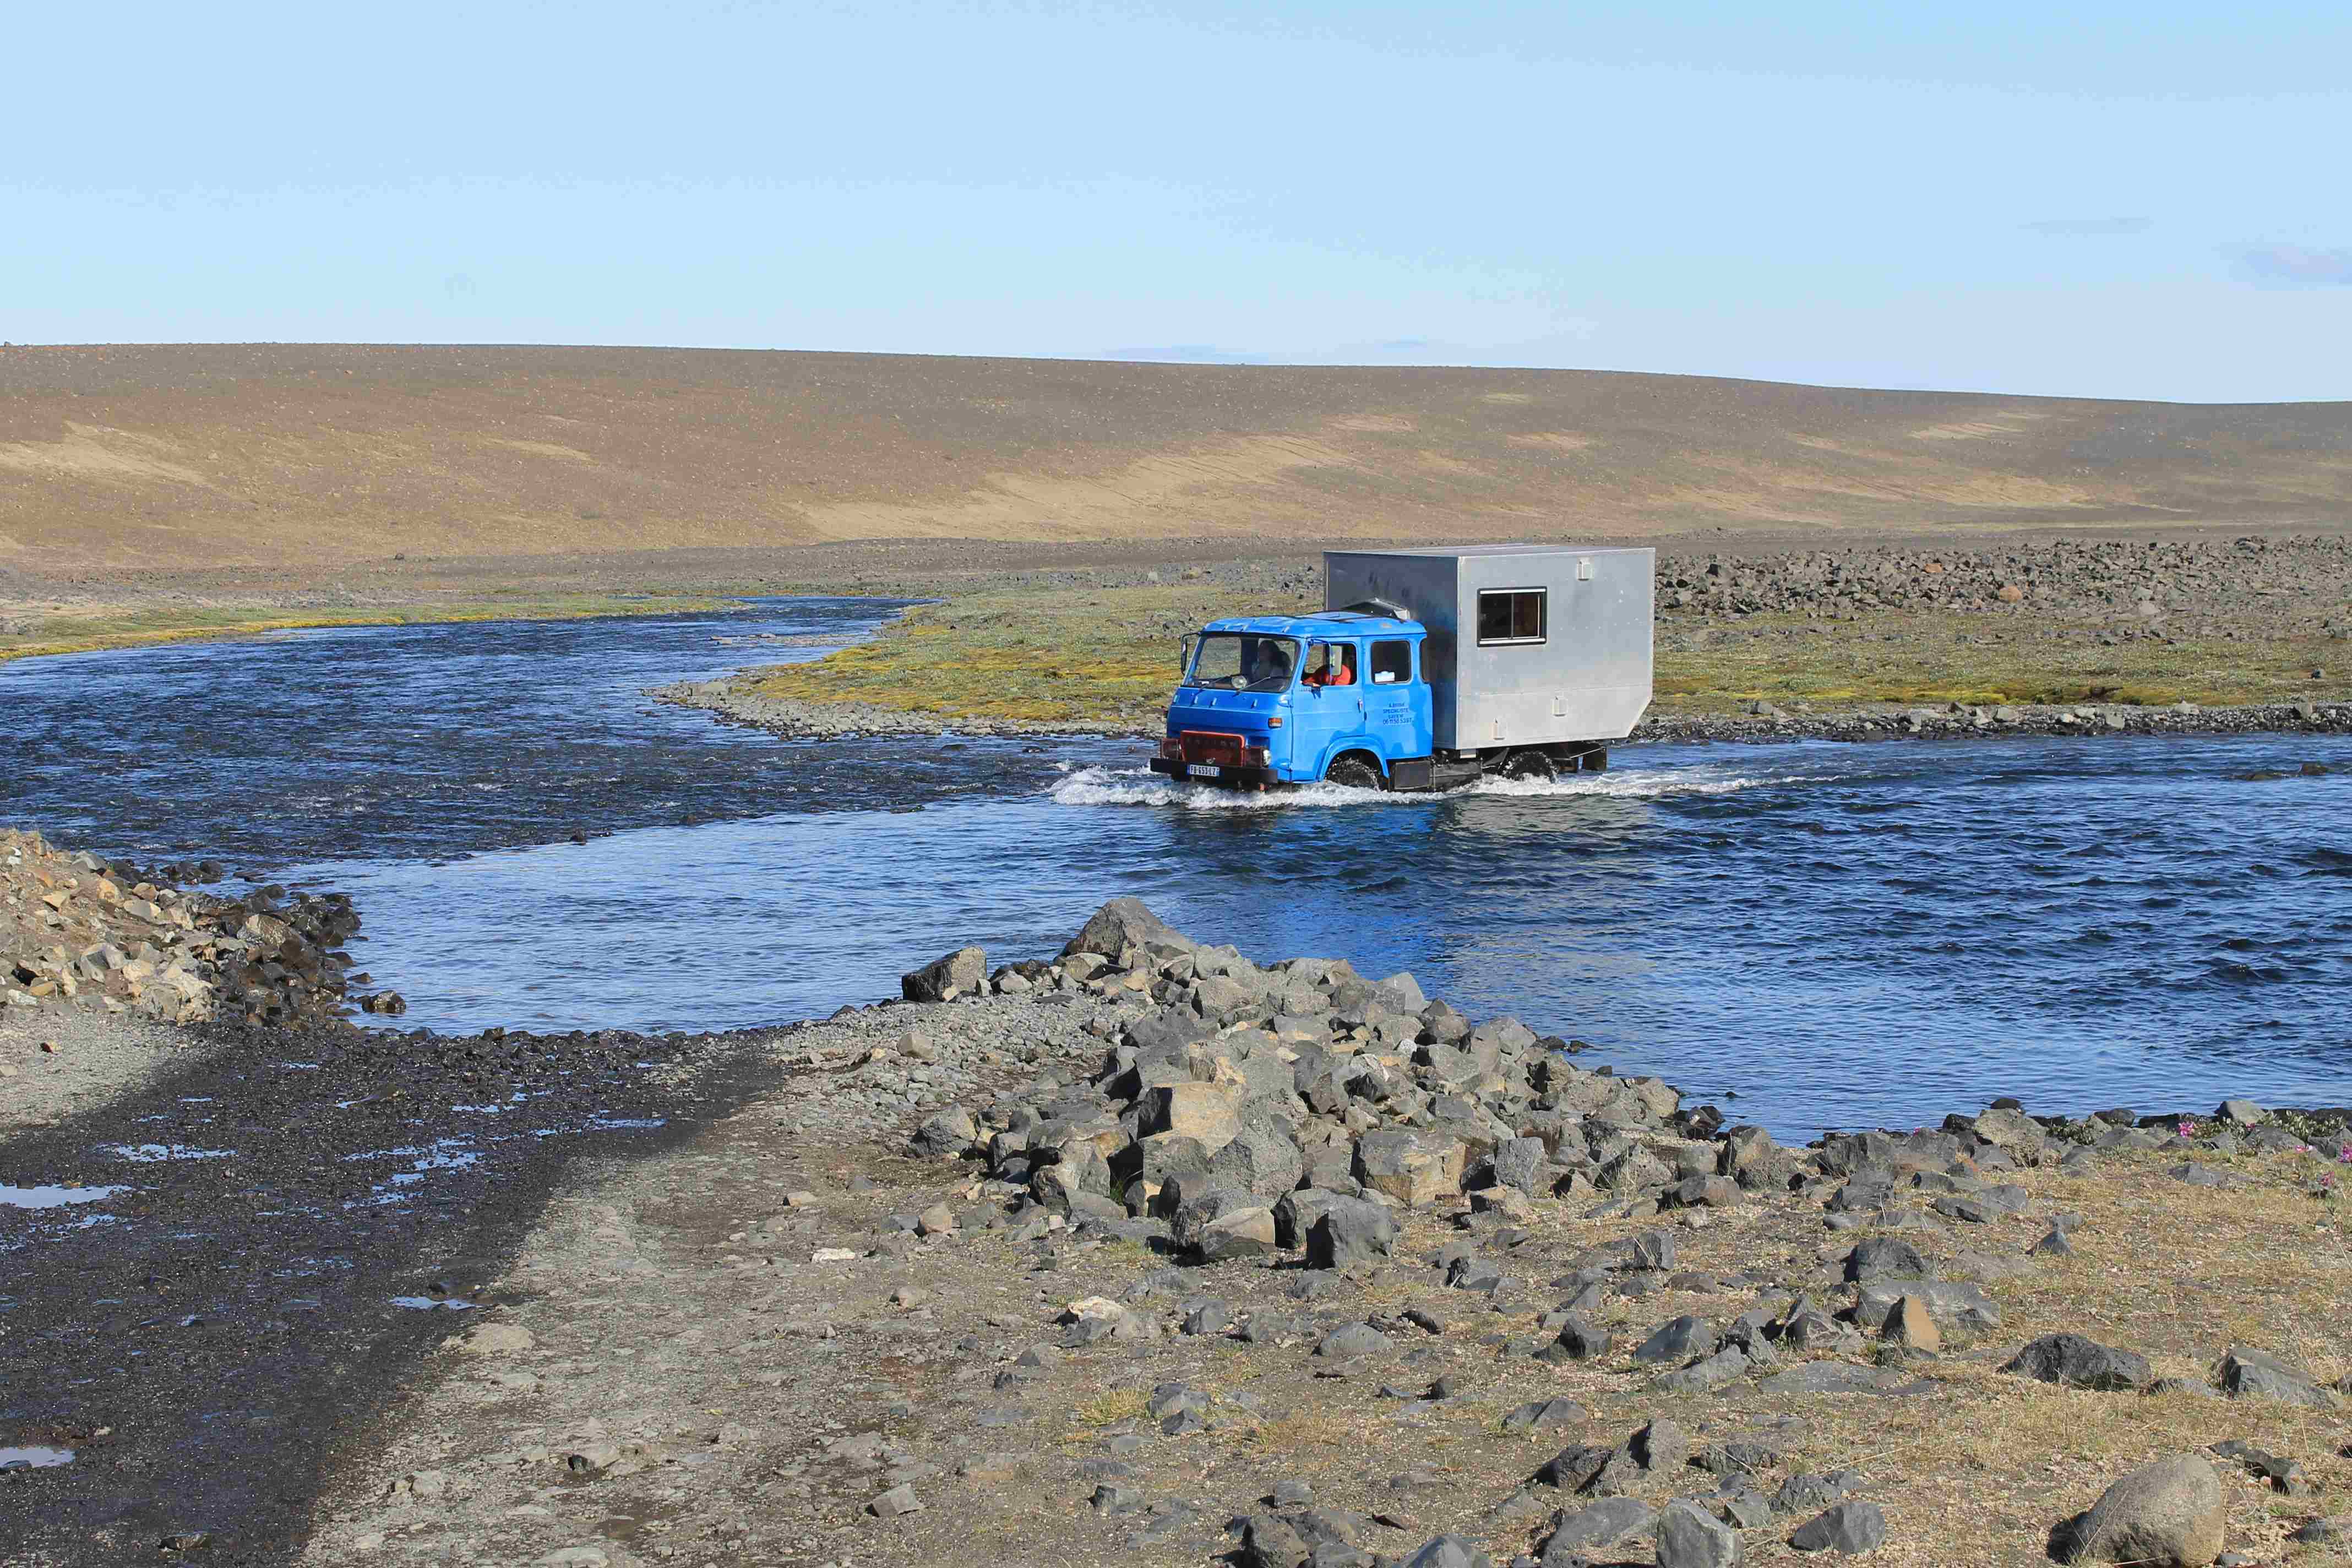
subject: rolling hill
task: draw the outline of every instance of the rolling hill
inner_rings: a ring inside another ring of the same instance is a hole
[[[257,563],[327,566],[394,555],[509,555],[930,537],[1053,542],[1260,535],[1267,538],[1636,536],[1702,530],[1864,531],[2210,523],[2340,525],[2352,511],[2352,404],[2196,405],[1835,389],[1704,378],[1573,371],[1242,367],[758,352],[543,347],[201,345],[0,349],[0,564],[54,571]]]

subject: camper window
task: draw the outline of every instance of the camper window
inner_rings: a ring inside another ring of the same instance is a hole
[[[1482,591],[1478,595],[1478,641],[1480,645],[1543,643],[1547,636],[1547,591],[1540,588]]]

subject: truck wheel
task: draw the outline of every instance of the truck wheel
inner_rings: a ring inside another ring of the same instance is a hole
[[[1501,771],[1506,778],[1544,781],[1552,779],[1556,773],[1551,759],[1543,753],[1536,752],[1522,752],[1513,755],[1507,760]]]
[[[1333,761],[1327,772],[1327,781],[1344,787],[1369,790],[1380,790],[1382,786],[1381,776],[1376,769],[1358,757],[1348,756]]]

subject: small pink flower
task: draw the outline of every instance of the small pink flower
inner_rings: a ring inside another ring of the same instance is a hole
[[[2196,1129],[2194,1121],[2183,1121],[2178,1126],[2178,1135],[2184,1140],[2195,1137]]]
[[[2352,1143],[2347,1143],[2342,1147],[2339,1155],[2339,1163],[2352,1164]]]

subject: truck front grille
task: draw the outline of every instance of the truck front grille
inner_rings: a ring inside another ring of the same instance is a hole
[[[1242,765],[1245,759],[1246,740],[1242,734],[1226,732],[1184,731],[1178,737],[1180,757],[1187,763],[1234,767]]]

